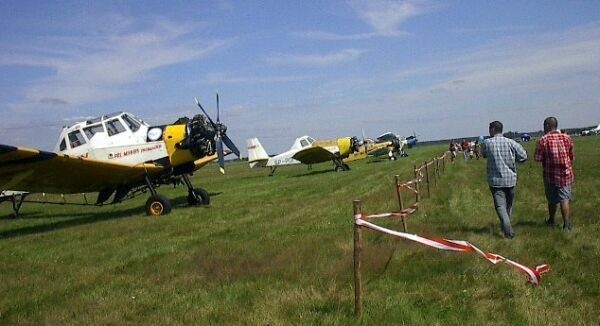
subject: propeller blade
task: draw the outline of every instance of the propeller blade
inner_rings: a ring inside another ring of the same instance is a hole
[[[240,157],[240,152],[233,142],[232,143],[231,139],[226,135],[223,136],[223,142],[224,140],[225,144],[236,156]]]
[[[217,123],[221,122],[220,121],[220,116],[219,112],[220,114],[219,103],[219,95],[217,91],[216,96],[217,113]]]
[[[216,125],[212,119],[210,117],[202,106],[197,98],[195,96],[195,101],[198,106],[202,111],[208,119],[209,121],[215,129],[217,129]]]
[[[224,159],[223,146],[221,137],[218,137],[216,141],[217,152],[218,156],[218,160],[220,172],[223,174],[225,173],[224,166]]]

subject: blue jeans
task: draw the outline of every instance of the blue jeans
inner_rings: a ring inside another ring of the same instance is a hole
[[[515,234],[512,228],[511,224],[511,220],[512,206],[514,198],[515,191],[515,187],[489,187],[492,194],[496,211],[501,224],[501,227],[505,237],[512,238]]]

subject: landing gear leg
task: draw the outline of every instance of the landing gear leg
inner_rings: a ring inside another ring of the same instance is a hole
[[[193,206],[200,205],[210,205],[210,195],[205,189],[201,188],[196,188],[194,189],[190,179],[188,175],[183,175],[182,177],[185,183],[188,188],[188,199],[187,197],[188,204]]]
[[[165,197],[157,193],[155,189],[154,185],[148,177],[149,176],[145,176],[145,180],[148,188],[151,194],[150,198],[147,200],[145,206],[147,216],[159,216],[169,214],[171,211],[171,204],[169,200]]]
[[[19,213],[20,209],[21,208],[26,196],[28,195],[24,194],[21,194],[23,195],[15,195],[11,198],[13,209],[14,216],[15,218],[19,217]]]
[[[271,169],[269,176],[273,176],[277,168],[277,166],[271,166],[270,171]]]

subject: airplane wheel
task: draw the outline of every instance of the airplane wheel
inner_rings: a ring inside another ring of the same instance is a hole
[[[146,214],[149,216],[159,216],[169,214],[171,211],[171,204],[169,200],[165,197],[159,194],[150,197],[147,201],[145,206],[146,210]]]
[[[344,171],[343,167],[341,166],[336,166],[335,169],[336,172],[339,172]]]
[[[347,164],[343,164],[343,171],[349,171],[350,169],[350,168]]]
[[[188,204],[193,206],[196,205],[209,205],[210,203],[210,196],[208,192],[204,189],[200,188],[193,189],[193,193],[189,193],[187,198],[188,202]]]

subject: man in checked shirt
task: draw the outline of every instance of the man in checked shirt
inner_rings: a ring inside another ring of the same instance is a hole
[[[502,123],[498,121],[494,121],[489,124],[489,133],[491,137],[484,141],[483,157],[487,159],[487,172],[488,184],[493,197],[495,207],[505,238],[512,239],[515,235],[511,223],[511,216],[517,178],[516,163],[521,163],[527,161],[527,154],[523,147],[512,139],[507,138],[502,135],[503,127]]]
[[[557,130],[558,124],[556,117],[549,117],[544,120],[544,129],[545,135],[540,138],[537,143],[535,153],[535,161],[541,162],[543,167],[543,176],[546,196],[548,203],[548,207],[549,217],[546,223],[551,226],[555,226],[555,215],[559,203],[563,219],[563,230],[570,231],[572,228],[570,217],[571,213],[570,204],[572,193],[571,187],[574,181],[573,166],[574,153],[572,139],[567,135]]]

